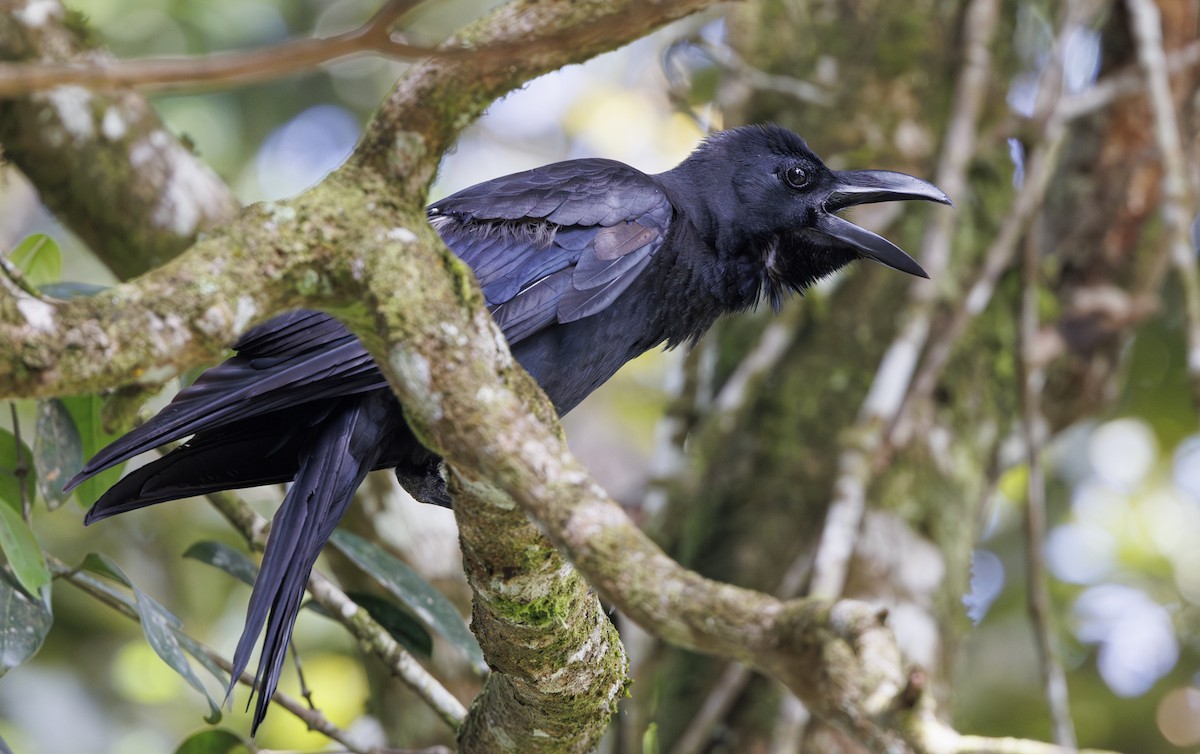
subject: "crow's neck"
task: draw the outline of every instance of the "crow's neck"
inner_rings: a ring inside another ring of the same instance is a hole
[[[656,256],[653,274],[655,289],[664,295],[664,308],[676,312],[666,327],[672,331],[667,340],[672,346],[685,340],[696,340],[720,315],[752,309],[765,295],[776,303],[793,288],[781,277],[789,271],[782,268],[782,242],[779,235],[754,231],[754,220],[729,209],[738,204],[730,189],[726,193],[685,164],[656,176],[676,211],[666,243]]]

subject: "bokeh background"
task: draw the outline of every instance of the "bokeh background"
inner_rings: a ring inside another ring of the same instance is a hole
[[[1170,280],[1152,291],[1153,310],[1088,347],[1108,361],[1099,389],[1062,361],[1078,358],[1067,322],[1082,288],[1080,268],[1109,285],[1087,234],[1060,228],[1077,220],[1072,189],[1057,183],[1027,243],[1039,243],[1040,311],[1047,330],[1067,333],[1065,352],[1048,370],[1042,420],[1049,531],[1042,548],[1050,573],[1054,633],[1067,673],[1072,712],[1081,744],[1138,753],[1200,750],[1200,438],[1188,375],[1182,293]],[[966,3],[924,1],[882,11],[880,3],[757,2],[731,21],[721,9],[671,26],[624,49],[538,79],[494,105],[445,158],[431,200],[485,179],[563,159],[601,155],[655,173],[675,165],[711,129],[768,119],[795,128],[835,167],[889,167],[932,177],[954,99]],[[568,418],[569,442],[607,488],[684,564],[721,578],[773,591],[785,565],[815,546],[840,448],[908,299],[908,283],[875,269],[854,269],[784,307],[789,347],[730,414],[716,419],[712,401],[773,318],[768,307],[722,328],[695,350],[639,358]],[[961,731],[1048,739],[1052,734],[1026,598],[1027,538],[1022,523],[1029,473],[1021,432],[1017,326],[1022,274],[1015,268],[1000,276],[995,297],[963,339],[909,438],[876,474],[867,499],[884,513],[868,520],[847,591],[884,602],[910,654],[933,671],[944,705]],[[54,586],[54,628],[36,659],[0,678],[0,734],[15,752],[169,752],[203,723],[208,704],[150,650],[136,625],[66,586]],[[318,181],[350,153],[367,118],[406,65],[367,56],[251,86],[152,97],[163,118],[248,203],[291,196]],[[952,260],[941,280],[933,340],[972,281],[1022,182],[1047,67],[1062,63],[1061,95],[1084,93],[1121,64],[1121,3],[1099,3],[1083,21],[1069,18],[1062,3],[1011,0],[1001,5],[992,45],[995,59],[966,192],[958,196]],[[46,549],[71,564],[93,550],[110,554],[137,585],[179,616],[190,635],[229,653],[241,630],[248,588],[181,553],[201,538],[243,547],[224,521],[201,501],[180,501],[82,529],[79,506],[35,510],[34,527]],[[99,0],[74,2],[117,56],[201,54],[340,32],[368,19],[377,1]],[[447,740],[448,732],[355,647],[335,624],[305,610],[295,634],[307,683],[326,715],[364,740],[413,747]],[[673,750],[720,675],[714,663],[667,649],[625,625],[635,665],[633,693],[606,744],[609,751]],[[468,612],[451,513],[414,504],[382,473],[365,487],[346,527],[378,537]],[[750,751],[841,750],[795,730],[802,716],[772,683],[753,681],[705,740],[703,751]],[[15,169],[0,167],[0,250],[35,232],[51,234],[63,249],[63,279],[108,285],[114,277],[39,205],[37,195]],[[491,5],[471,0],[431,0],[411,14],[410,39],[434,44]],[[1060,182],[1109,181],[1115,173],[1086,158],[1087,140],[1103,139],[1104,123],[1083,123],[1062,152]],[[331,743],[275,708],[256,740],[265,749],[320,751]],[[1157,190],[1149,183],[1138,233],[1110,242],[1131,259],[1154,257],[1162,241]],[[905,207],[898,214],[860,216],[915,253],[934,209]],[[430,666],[466,701],[478,684],[451,647],[436,644]],[[244,689],[236,690],[223,727],[245,732]],[[1196,43],[1196,11],[1189,7],[1174,43]],[[26,438],[33,434],[36,406],[17,402],[15,414]],[[364,578],[333,557],[323,565],[351,586]],[[281,492],[266,488],[251,497],[268,516]],[[900,584],[882,591],[866,587],[875,578]],[[1094,400],[1055,403],[1060,393]],[[1125,126],[1149,132],[1148,117]],[[1153,167],[1152,148],[1137,158]]]

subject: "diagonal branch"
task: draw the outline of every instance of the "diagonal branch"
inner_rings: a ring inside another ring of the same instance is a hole
[[[291,40],[259,49],[197,56],[152,57],[127,60],[107,60],[99,65],[88,62],[48,62],[0,63],[0,98],[19,96],[67,85],[83,87],[95,92],[117,89],[137,89],[143,91],[177,90],[215,84],[246,84],[295,74],[322,64],[370,52],[396,57],[416,58],[436,54],[436,50],[407,44],[391,38],[391,26],[416,3],[411,0],[390,0],[370,19],[359,28],[324,38]]]
[[[135,622],[140,622],[140,616],[126,604],[115,597],[110,587],[91,575],[70,566],[51,555],[48,560],[56,578],[60,578],[86,594]],[[272,694],[272,701],[287,710],[303,722],[310,730],[315,731],[339,743],[354,754],[370,754],[368,750],[360,746],[340,728],[328,720],[319,710],[312,708],[278,689]],[[193,645],[227,673],[232,672],[232,665],[225,657],[197,640],[192,639]],[[253,687],[256,681],[251,673],[245,672],[237,679],[244,685]]]

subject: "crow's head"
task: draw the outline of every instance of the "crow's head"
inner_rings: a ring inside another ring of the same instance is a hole
[[[784,289],[800,290],[855,259],[869,259],[910,274],[928,277],[921,267],[901,249],[885,239],[836,215],[839,210],[865,203],[919,199],[951,204],[947,196],[933,184],[902,173],[878,170],[836,171],[829,169],[797,135],[779,126],[747,126],[721,132],[709,138],[676,171],[693,189],[683,203],[693,209],[692,219],[720,254],[753,254],[762,260],[764,284],[775,300]]]

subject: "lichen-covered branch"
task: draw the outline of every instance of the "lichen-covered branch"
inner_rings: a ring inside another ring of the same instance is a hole
[[[462,751],[514,751],[523,753],[592,752],[606,730],[626,687],[627,659],[615,627],[585,580],[508,497],[489,494],[487,482],[470,482],[455,476],[452,483],[467,578],[474,594],[472,624],[493,671],[473,706],[473,711],[458,735]]]
[[[44,92],[0,100],[0,142],[4,155],[34,183],[44,204],[72,229],[119,278],[129,278],[171,259],[194,242],[197,234],[233,218],[239,206],[235,196],[216,174],[171,135],[143,97],[122,89],[99,94],[77,86],[63,86]],[[85,27],[56,0],[0,0],[0,61],[68,62],[95,67],[112,58],[92,46]]]
[[[389,27],[416,2],[389,0],[379,12],[359,28],[324,38],[291,40],[255,50],[217,53],[191,57],[174,56],[128,60],[101,59],[84,62],[38,62],[26,64],[0,63],[0,97],[10,97],[65,86],[81,87],[92,92],[136,88],[142,91],[184,88],[188,86],[223,84],[243,84],[271,79],[365,52],[414,57],[431,51],[392,40]],[[60,6],[54,5],[55,11],[34,10],[50,18]]]

